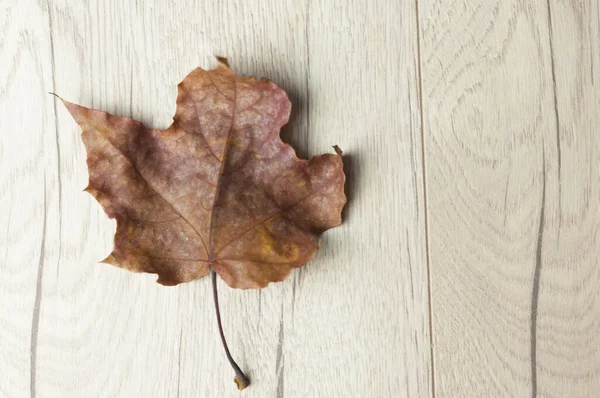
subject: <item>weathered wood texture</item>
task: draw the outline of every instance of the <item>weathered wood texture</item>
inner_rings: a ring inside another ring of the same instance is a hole
[[[596,1],[564,1],[536,2],[482,1],[419,1],[419,10],[424,122],[424,142],[431,292],[434,384],[437,397],[508,397],[519,396],[570,397],[594,397],[600,395],[600,283],[598,265],[600,250],[600,200],[598,116],[600,94],[598,8]]]

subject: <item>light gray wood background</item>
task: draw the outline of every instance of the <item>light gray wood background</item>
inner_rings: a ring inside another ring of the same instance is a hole
[[[0,0],[0,397],[596,397],[600,395],[600,11],[596,0],[434,0],[369,2],[365,0],[146,1]],[[253,382],[242,394],[236,391],[218,336],[208,278],[172,288],[158,286],[153,275],[137,275],[97,262],[110,252],[115,227],[92,197],[82,192],[87,180],[84,149],[75,123],[49,90],[73,102],[138,119],[155,128],[168,127],[175,109],[176,85],[192,68],[215,66],[214,54],[226,56],[239,74],[269,77],[288,91],[294,106],[292,119],[281,135],[305,157],[330,151],[334,143],[344,149],[350,199],[342,226],[326,233],[316,258],[286,281],[255,292],[220,288],[225,330],[235,357]]]

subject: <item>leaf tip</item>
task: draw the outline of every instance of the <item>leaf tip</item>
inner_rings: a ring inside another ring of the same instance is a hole
[[[108,264],[113,265],[115,264],[115,259],[112,253],[110,253],[106,258],[100,261],[100,263]]]
[[[231,68],[227,59],[227,58],[220,56],[215,56],[218,62],[222,65],[230,69],[232,69]]]
[[[53,92],[49,92],[47,93],[55,97],[61,101],[67,108],[68,110],[70,105],[72,104],[70,103],[61,97],[57,94]]]
[[[49,92],[47,93],[55,97],[61,101],[64,105],[68,107],[69,105],[73,105],[68,101],[67,101],[63,98],[57,94],[53,92]]]

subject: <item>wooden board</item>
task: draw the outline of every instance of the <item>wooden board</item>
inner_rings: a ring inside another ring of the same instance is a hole
[[[257,2],[147,1],[141,2],[60,0],[48,2],[25,0],[0,2],[0,240],[0,366],[0,397],[237,397],[230,370],[219,342],[208,278],[173,288],[156,285],[154,276],[132,274],[97,262],[110,252],[115,225],[89,195],[81,192],[87,181],[84,150],[77,127],[63,107],[48,92],[56,92],[68,100],[140,120],[156,128],[167,127],[174,112],[176,85],[194,66],[213,67],[215,55],[227,56],[237,73],[269,77],[289,92],[294,108],[292,119],[281,135],[305,157],[328,151],[337,143],[345,151],[350,201],[343,226],[327,233],[316,259],[285,281],[261,291],[236,291],[220,288],[225,330],[235,357],[252,379],[253,385],[243,393],[245,397],[430,396],[431,390],[429,318],[418,84],[416,5],[410,2],[374,8],[368,1],[339,2],[262,0]]]
[[[542,245],[537,324],[537,389],[540,396],[597,397],[600,393],[600,137],[600,8],[597,1],[552,0],[549,4],[549,20],[557,128],[554,144],[558,147],[553,185],[548,186],[555,194],[547,196],[548,220]]]
[[[426,192],[431,281],[434,384],[436,396],[506,397],[511,396],[594,397],[600,393],[599,313],[599,194],[598,83],[598,5],[592,1],[519,2],[519,1],[469,2],[420,1],[419,8],[424,121]]]

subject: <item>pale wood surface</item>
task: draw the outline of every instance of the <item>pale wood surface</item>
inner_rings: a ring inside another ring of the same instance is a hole
[[[509,1],[279,1],[56,1],[0,0],[0,363],[0,397],[503,397],[514,396],[593,397],[600,395],[599,209],[600,181],[600,145],[598,115],[600,104],[600,10],[595,0]],[[292,119],[281,135],[305,157],[328,151],[337,143],[346,152],[349,201],[343,226],[328,232],[315,259],[288,279],[261,291],[234,291],[220,284],[225,330],[235,357],[252,379],[252,387],[238,394],[218,338],[208,278],[169,289],[156,284],[154,276],[133,274],[96,262],[110,251],[115,226],[91,197],[81,191],[87,183],[85,153],[76,124],[48,90],[77,103],[136,118],[157,129],[168,126],[175,107],[176,84],[195,66],[213,67],[213,55],[226,55],[237,73],[269,77],[288,91],[294,107]]]
[[[522,396],[567,397],[597,397],[600,393],[600,283],[598,265],[600,250],[599,222],[600,158],[598,114],[600,88],[598,10],[597,1],[553,1],[547,2],[492,1],[438,1],[419,1],[424,127],[424,142],[431,292],[434,384],[437,396],[517,397]]]

